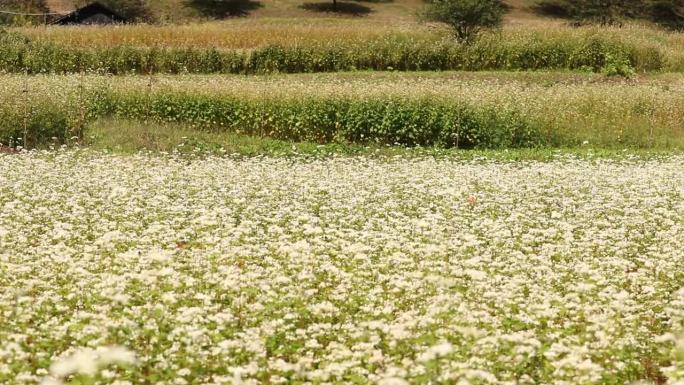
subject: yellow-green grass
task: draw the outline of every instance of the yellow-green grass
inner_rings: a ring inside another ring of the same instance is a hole
[[[217,132],[197,130],[189,125],[176,123],[145,122],[122,119],[100,119],[87,124],[87,134],[79,143],[95,149],[127,154],[141,151],[172,152],[195,154],[285,155],[304,154],[350,154],[394,151],[397,149],[378,146],[370,147],[348,144],[322,144],[309,142],[297,142],[238,134],[231,132]]]
[[[124,46],[143,48],[185,48],[229,50],[251,50],[271,46],[291,48],[326,47],[364,47],[382,40],[410,42],[426,46],[444,44],[444,39],[449,39],[449,31],[442,26],[421,24],[410,21],[395,23],[380,23],[376,21],[327,18],[244,18],[221,22],[199,23],[176,26],[135,25],[112,27],[36,27],[17,28],[13,30],[37,42],[48,42],[71,48],[100,49]],[[600,39],[620,44],[642,53],[658,52],[663,61],[662,66],[666,71],[684,71],[684,33],[672,32],[646,25],[630,24],[621,28],[589,26],[575,28],[556,21],[535,21],[508,25],[483,37],[480,43],[484,52],[492,51],[498,55],[504,55],[506,51],[517,47],[544,44],[555,46],[585,42],[589,39]]]
[[[540,145],[545,146],[571,146],[586,143],[606,148],[633,147],[684,148],[684,76],[677,74],[642,76],[630,81],[570,73],[445,73],[364,73],[316,75],[240,76],[155,76],[148,77],[56,76],[2,76],[0,83],[1,112],[5,137],[21,135],[25,118],[38,130],[42,121],[64,121],[64,132],[45,132],[40,134],[66,137],[79,134],[85,124],[93,119],[110,116],[141,121],[173,121],[200,130],[238,132],[283,139],[329,142],[381,142],[394,138],[406,144],[437,143],[453,108],[459,110],[453,119],[467,117],[471,129],[481,132],[493,129],[487,125],[529,130],[533,136],[502,143],[494,136],[470,143],[476,146],[487,147]],[[350,132],[362,128],[362,137]],[[449,140],[447,146],[460,145]]]
[[[136,24],[121,26],[64,26],[28,27],[11,29],[34,40],[52,42],[72,47],[91,48],[105,48],[123,45],[139,47],[215,48],[220,49],[251,49],[275,44],[287,46],[316,43],[336,44],[363,41],[384,36],[398,34],[415,37],[432,35],[433,29],[411,22],[392,24],[386,24],[361,20],[349,20],[333,18],[258,18],[240,18],[217,22],[196,23],[181,25],[158,25]],[[444,32],[436,32],[440,37]]]
[[[340,143],[324,143],[291,141],[226,132],[198,130],[189,125],[167,122],[145,122],[123,119],[104,118],[90,122],[86,128],[87,135],[78,141],[70,142],[69,146],[85,147],[89,149],[117,154],[133,154],[142,152],[182,154],[192,156],[220,155],[229,156],[355,156],[359,155],[383,157],[406,156],[427,156],[455,158],[467,160],[476,159],[494,159],[504,161],[518,161],[525,160],[550,161],[564,157],[576,157],[584,159],[632,159],[636,157],[647,159],[663,157],[681,153],[681,149],[673,148],[606,148],[590,144],[570,147],[554,148],[549,147],[496,150],[465,150],[434,147],[410,147],[391,145]],[[40,147],[55,149],[54,145],[46,144]]]

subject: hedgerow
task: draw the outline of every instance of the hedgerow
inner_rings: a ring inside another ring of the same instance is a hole
[[[404,99],[395,97],[362,99],[339,97],[323,98],[248,100],[238,97],[218,97],[179,93],[150,98],[140,94],[112,95],[100,100],[101,109],[95,113],[99,116],[112,115],[117,117],[189,123],[205,129],[226,129],[241,133],[301,141],[327,142],[338,140],[361,143],[366,142],[412,145],[437,145],[447,147],[524,147],[539,143],[538,131],[532,124],[514,113],[489,107],[477,107],[464,102],[427,99]]]
[[[234,49],[220,50],[209,48],[138,47],[123,45],[90,48],[72,47],[46,41],[33,41],[9,32],[0,36],[0,71],[8,73],[67,73],[88,72],[114,74],[149,73],[234,73],[251,74],[281,72],[290,73],[330,72],[356,70],[389,70],[410,71],[433,70],[522,70],[565,69],[604,72],[614,66],[614,62],[623,63],[635,71],[655,71],[663,69],[665,62],[664,54],[655,46],[630,44],[597,34],[589,34],[565,41],[556,39],[504,39],[499,36],[487,36],[470,45],[460,45],[448,39],[429,40],[402,36],[393,36],[332,44],[314,42],[292,46],[272,44],[249,50]]]
[[[677,147],[684,137],[684,97],[677,81],[664,88],[658,77],[641,79],[639,83],[604,79],[601,75],[548,74],[468,74],[469,80],[453,72],[441,75],[375,74],[334,75],[284,75],[260,77],[226,76],[53,76],[0,76],[0,142],[32,146],[83,136],[91,122],[108,117],[145,122],[175,123],[197,130],[238,133],[279,139],[320,143],[374,143],[469,148],[490,148],[579,145],[586,141],[599,146]]]

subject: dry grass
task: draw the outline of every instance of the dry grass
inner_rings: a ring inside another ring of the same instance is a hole
[[[60,13],[64,13],[72,11],[74,8],[74,2],[71,0],[46,0],[45,2],[47,7],[53,12]]]
[[[112,27],[62,27],[20,28],[15,30],[33,39],[48,41],[75,47],[109,47],[123,45],[139,47],[183,47],[229,49],[250,49],[273,45],[293,46],[323,43],[329,45],[348,43],[364,44],[370,40],[397,35],[422,41],[435,41],[447,36],[448,32],[439,26],[420,24],[414,21],[391,23],[380,23],[367,19],[311,18],[240,18],[220,22],[198,23],[170,26],[135,25]],[[603,28],[592,26],[574,28],[557,21],[547,20],[530,20],[523,23],[509,23],[502,30],[503,36],[494,38],[510,42],[517,41],[525,42],[546,41],[568,42],[594,35],[602,36],[639,48],[656,49],[664,54],[666,62],[664,68],[670,71],[684,71],[684,33],[671,32],[639,24],[629,24],[622,28]]]
[[[75,47],[108,47],[122,45],[141,47],[187,47],[200,48],[243,49],[256,48],[271,44],[292,45],[314,42],[362,41],[392,34],[401,34],[411,36],[444,35],[443,28],[421,24],[410,18],[390,23],[383,23],[367,18],[341,18],[324,15],[320,17],[299,17],[295,18],[275,17],[262,17],[234,18],[222,21],[195,22],[181,25],[152,25],[140,24],[121,26],[48,26],[15,28],[15,30],[33,39],[54,42]]]
[[[595,35],[604,36],[616,41],[620,41],[634,47],[649,48],[654,48],[663,53],[666,62],[664,66],[665,71],[684,71],[684,33],[678,32],[673,32],[640,23],[629,23],[622,27],[603,27],[595,26],[573,27],[558,21],[548,20],[535,20],[524,23],[506,25],[503,30],[506,39],[517,39],[537,41],[546,39],[558,41],[574,40],[581,36]]]
[[[378,25],[364,20],[343,20],[331,18],[305,19],[290,19],[268,18],[258,19],[246,18],[220,22],[198,23],[175,26],[134,25],[107,27],[83,26],[55,26],[36,28],[21,28],[16,30],[33,39],[43,40],[76,47],[110,47],[120,45],[126,45],[140,47],[182,47],[232,49],[249,49],[275,44],[290,46],[304,43],[321,42],[357,41],[371,39],[392,34],[403,34],[409,36],[425,36],[433,33],[429,28],[413,23],[387,24]]]

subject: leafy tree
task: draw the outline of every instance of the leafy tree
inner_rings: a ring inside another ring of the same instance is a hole
[[[0,10],[10,11],[12,12],[34,14],[44,14],[49,12],[44,0],[0,0]],[[46,18],[39,16],[5,14],[4,14],[0,14],[0,25],[16,25],[39,24],[43,24]]]
[[[614,25],[621,24],[624,19],[634,17],[643,12],[644,1],[636,0],[543,0],[536,5],[537,11],[544,14],[572,19],[578,24],[595,23],[602,25]]]
[[[652,2],[649,8],[651,18],[654,22],[674,30],[684,30],[684,0],[657,0]]]
[[[574,11],[575,17],[578,23],[587,22],[596,23],[602,25],[620,25],[626,19],[635,17],[643,12],[644,1],[639,0],[573,0],[572,3],[576,10]]]
[[[483,29],[494,28],[500,26],[507,9],[502,0],[430,0],[424,12],[424,18],[430,21],[442,22],[450,26],[459,41],[465,43],[471,43]]]
[[[535,7],[538,12],[547,15],[571,19],[578,25],[589,23],[596,23],[602,25],[621,25],[624,20],[631,19],[640,19],[649,20],[673,29],[680,29],[684,27],[684,0],[541,0]]]

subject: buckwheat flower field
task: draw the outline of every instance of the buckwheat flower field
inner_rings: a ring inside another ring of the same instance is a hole
[[[684,341],[680,338],[684,313],[684,180],[684,158],[592,160],[565,157],[549,162],[462,161],[454,158],[412,157],[247,158],[213,157],[194,159],[171,155],[107,155],[83,150],[0,156],[0,384],[117,384],[211,385],[216,384],[575,384],[680,383],[684,377]]]

